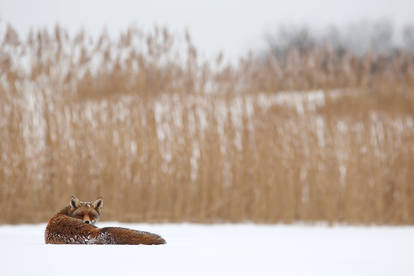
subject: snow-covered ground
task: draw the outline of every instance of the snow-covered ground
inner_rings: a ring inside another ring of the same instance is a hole
[[[116,225],[154,232],[163,236],[169,243],[158,246],[74,245],[45,245],[43,238],[44,224],[38,225],[0,226],[0,275],[101,275],[279,275],[325,275],[329,276],[346,275],[408,275],[414,275],[414,227],[353,227],[345,226],[273,225],[231,224],[216,225],[174,224],[149,225],[145,224],[125,224],[102,222],[100,226]]]

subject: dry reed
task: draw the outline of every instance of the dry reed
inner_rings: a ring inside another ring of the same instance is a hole
[[[157,221],[230,222],[251,221],[265,223],[304,221],[311,222],[319,221],[353,223],[414,224],[414,124],[413,117],[414,57],[407,53],[397,53],[387,58],[371,53],[361,57],[335,53],[328,48],[318,48],[299,54],[293,48],[282,63],[274,57],[259,59],[251,55],[241,59],[238,67],[224,64],[220,55],[214,62],[200,60],[188,34],[180,43],[166,29],[156,28],[146,35],[133,27],[115,40],[104,34],[96,42],[83,32],[71,38],[58,26],[52,35],[45,30],[33,33],[22,42],[10,26],[0,47],[0,209],[0,223],[43,222],[67,202],[72,193],[87,201],[101,195],[105,198],[104,219],[126,221]],[[322,91],[278,93],[285,90],[316,90]]]

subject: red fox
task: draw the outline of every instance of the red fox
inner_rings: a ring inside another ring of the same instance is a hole
[[[64,208],[54,216],[50,218],[45,230],[45,243],[48,244],[146,244],[150,245],[155,244],[166,244],[165,240],[158,235],[152,233],[117,227],[111,227],[99,228],[93,225],[100,216],[103,205],[103,199],[99,198],[94,201],[88,202],[83,202],[74,196],[72,196],[69,205]]]

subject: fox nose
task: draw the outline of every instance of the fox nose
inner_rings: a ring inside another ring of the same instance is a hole
[[[88,220],[86,220],[85,223],[90,224],[90,221]]]

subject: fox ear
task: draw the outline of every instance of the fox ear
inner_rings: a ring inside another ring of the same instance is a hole
[[[97,210],[100,211],[102,209],[103,205],[103,200],[101,197],[92,202],[93,207]]]
[[[76,209],[76,208],[80,207],[81,203],[80,205],[80,201],[77,197],[73,196],[72,195],[70,202],[70,206],[72,209]]]

